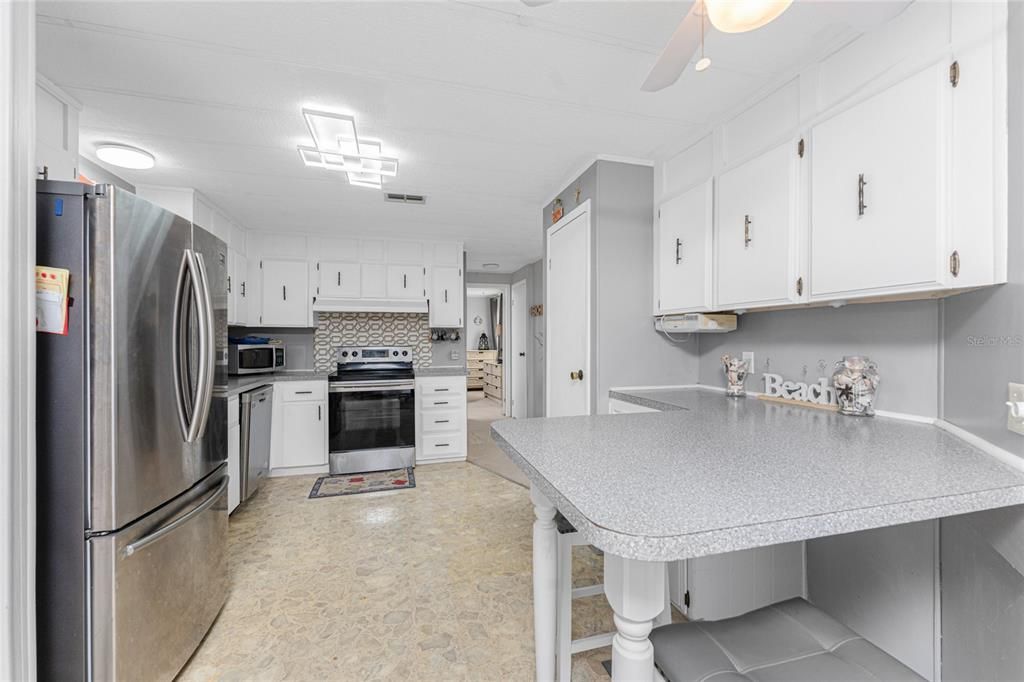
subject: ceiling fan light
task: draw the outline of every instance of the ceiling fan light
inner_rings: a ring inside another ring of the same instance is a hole
[[[96,149],[96,155],[100,161],[119,167],[136,170],[152,169],[155,165],[155,157],[147,151],[132,146],[119,144],[101,144]]]
[[[764,26],[780,16],[792,4],[792,0],[705,0],[705,6],[708,17],[712,25],[718,30],[724,33],[741,33],[751,31]]]
[[[709,68],[711,64],[711,59],[706,56],[702,56],[695,64],[695,70],[698,72],[702,72]]]

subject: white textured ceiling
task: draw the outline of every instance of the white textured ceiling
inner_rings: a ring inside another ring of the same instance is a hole
[[[560,2],[532,9],[519,2],[377,2],[336,3],[238,2],[39,3],[38,70],[82,102],[80,151],[92,160],[98,142],[131,143],[153,152],[158,164],[152,171],[115,171],[133,183],[196,187],[243,226],[261,231],[395,235],[462,239],[467,247],[470,270],[495,261],[507,273],[541,256],[541,209],[575,170],[599,154],[642,159],[661,159],[685,147],[712,121],[797,66],[837,47],[890,16],[905,2],[798,2],[780,19],[762,30],[742,35],[708,34],[707,47],[715,65],[702,75],[688,70],[676,85],[656,94],[638,88],[690,3],[686,2]],[[385,180],[385,190],[428,195],[426,207],[384,203],[380,191],[349,186],[341,173],[303,167],[294,148],[310,141],[299,109],[308,105],[354,115],[360,135],[383,139],[385,154],[400,157],[399,176]]]

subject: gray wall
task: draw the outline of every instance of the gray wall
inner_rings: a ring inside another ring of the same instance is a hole
[[[796,381],[814,381],[821,376],[831,377],[833,363],[846,355],[856,354],[867,355],[878,363],[881,376],[877,405],[878,409],[937,417],[939,351],[937,340],[939,332],[939,308],[935,300],[893,303],[849,305],[839,309],[819,308],[745,314],[739,317],[737,331],[720,335],[700,336],[700,383],[724,387],[725,382],[720,359],[723,354],[755,353],[756,374],[747,379],[747,390],[762,391],[766,363],[770,363],[770,371]],[[825,371],[818,369],[824,361]]]
[[[1005,285],[948,299],[944,304],[943,336],[944,354],[943,418],[1019,456],[1024,456],[1024,437],[1006,430],[1007,381],[1024,382],[1024,213],[1024,107],[1024,5],[1010,2],[1009,59],[1009,282]],[[947,680],[1024,680],[1024,544],[1024,509],[1016,507],[949,519],[941,521],[943,677]]]
[[[591,199],[592,222],[593,316],[591,333],[594,340],[592,370],[595,378],[591,385],[593,407],[597,413],[606,413],[608,389],[615,386],[694,383],[698,375],[697,344],[676,345],[670,342],[654,330],[651,312],[653,291],[653,169],[649,167],[598,160],[560,193],[565,212],[570,212],[587,199]],[[554,200],[543,208],[542,222],[545,236],[551,221]]]
[[[486,284],[511,284],[513,274],[507,273],[482,272],[467,272],[465,279],[467,286]]]
[[[544,350],[543,336],[544,332],[544,316],[528,316],[529,327],[527,331],[527,359],[528,363],[527,378],[527,416],[532,417],[540,417],[544,415],[544,368],[543,364]],[[543,260],[539,260],[529,265],[525,266],[511,275],[510,281],[513,283],[526,280],[528,306],[542,305],[544,300]]]

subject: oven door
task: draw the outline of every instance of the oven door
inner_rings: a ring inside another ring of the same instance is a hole
[[[359,385],[331,385],[329,391],[329,445],[331,453],[415,447],[415,416],[414,385],[410,382],[392,384],[364,382]]]

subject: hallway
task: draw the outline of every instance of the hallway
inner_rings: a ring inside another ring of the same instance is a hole
[[[492,472],[524,487],[528,487],[528,481],[523,473],[509,460],[507,456],[493,441],[490,434],[491,423],[505,418],[502,413],[500,403],[485,396],[482,391],[469,391],[467,395],[468,445],[467,461]]]

